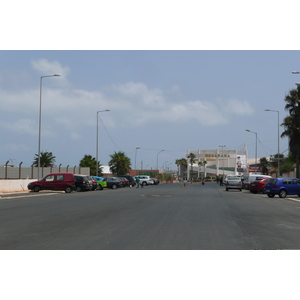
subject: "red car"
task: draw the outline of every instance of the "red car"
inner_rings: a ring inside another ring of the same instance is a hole
[[[261,180],[256,180],[252,181],[249,185],[249,189],[251,193],[256,193],[254,194],[261,192],[263,192],[263,190],[266,184],[267,180],[271,179],[269,178],[265,178]]]

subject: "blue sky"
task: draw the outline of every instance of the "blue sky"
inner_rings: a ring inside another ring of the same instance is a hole
[[[0,87],[1,91],[1,165],[11,158],[16,165],[23,160],[23,166],[30,166],[38,145],[39,90],[40,76],[59,73],[62,77],[43,78],[42,131],[41,150],[54,152],[57,164],[75,166],[86,153],[96,156],[96,121],[97,111],[109,109],[110,112],[100,113],[99,126],[99,161],[106,166],[113,151],[123,151],[130,157],[134,166],[136,147],[142,147],[137,152],[137,167],[156,168],[158,151],[165,149],[159,156],[159,166],[165,164],[174,169],[176,159],[185,157],[187,150],[208,149],[217,149],[219,145],[226,145],[226,149],[241,149],[246,143],[251,158],[255,157],[255,135],[244,131],[248,129],[258,133],[258,158],[277,153],[277,114],[263,111],[267,109],[280,110],[280,122],[287,114],[284,110],[284,97],[289,90],[295,88],[295,83],[300,81],[300,75],[292,75],[292,71],[300,69],[300,51],[294,51],[150,51],[102,51],[1,51]],[[280,151],[287,154],[287,139],[280,139]]]
[[[42,151],[51,151],[56,157],[56,164],[75,166],[86,153],[96,157],[96,111],[109,109],[111,112],[99,113],[99,161],[106,166],[113,151],[124,151],[134,164],[136,147],[142,147],[137,152],[137,167],[156,168],[158,151],[165,149],[159,156],[159,166],[166,165],[175,170],[175,160],[184,157],[188,150],[207,149],[217,149],[219,145],[226,145],[226,149],[241,149],[246,143],[251,158],[255,157],[255,135],[244,130],[248,129],[258,133],[258,156],[262,157],[277,153],[277,114],[263,111],[269,109],[280,110],[280,122],[286,116],[283,99],[290,89],[295,88],[295,82],[300,81],[291,71],[300,69],[298,45],[298,5],[294,1],[286,0],[284,6],[274,2],[271,7],[268,1],[252,1],[251,5],[234,1],[214,1],[202,3],[188,0],[183,7],[180,2],[155,1],[139,3],[135,1],[115,1],[103,2],[96,10],[92,1],[70,7],[68,2],[54,0],[47,9],[37,13],[35,2],[29,0],[25,3],[16,1],[3,4],[3,14],[0,23],[4,29],[1,37],[0,66],[0,101],[1,105],[0,128],[1,137],[0,152],[0,165],[11,159],[16,165],[23,161],[23,166],[30,166],[38,148],[39,85],[41,76],[59,73],[61,77],[43,78],[42,134],[41,147]],[[287,154],[287,139],[280,139],[280,150]]]

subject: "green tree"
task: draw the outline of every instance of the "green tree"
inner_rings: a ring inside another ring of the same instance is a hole
[[[199,163],[197,164],[201,167],[204,166],[204,178],[205,176],[205,167],[207,163],[208,162],[204,160],[204,161],[197,162]]]
[[[130,158],[127,157],[124,152],[119,152],[121,151],[117,152],[114,152],[114,154],[110,155],[111,159],[109,162],[109,166],[112,173],[116,175],[123,175],[128,173],[131,168],[131,162]]]
[[[284,155],[282,154],[276,154],[274,155],[270,155],[270,163],[271,167],[275,169],[277,174],[278,168],[278,156],[280,160],[280,164],[281,166],[284,161]],[[282,170],[280,166],[280,173],[282,174],[278,174],[278,177],[284,173],[286,172]],[[275,173],[274,171],[273,173]]]
[[[294,171],[294,165],[295,161],[292,154],[290,153],[285,159],[281,161],[280,169],[281,173],[288,173]]]
[[[96,174],[96,158],[86,154],[80,161],[79,166],[82,167],[89,167],[90,169],[90,174],[91,176],[95,176]],[[98,160],[98,175],[103,175],[102,168],[100,163]]]
[[[51,152],[43,152],[43,150],[40,154],[40,166],[49,167],[54,167],[55,159],[57,157],[53,156],[53,153]],[[37,167],[38,165],[38,154],[35,154],[35,156],[33,162],[33,166]]]
[[[177,165],[178,169],[178,176],[182,176],[183,178],[183,169],[182,167],[186,168],[187,166],[187,160],[184,158],[179,159],[175,160],[175,164]]]
[[[266,157],[262,157],[264,158],[260,158],[259,166],[261,169],[262,174],[267,175],[268,173],[268,167],[270,164],[270,163]]]
[[[281,136],[282,137],[289,137],[289,149],[295,158],[296,164],[296,177],[299,178],[300,174],[300,101],[299,97],[300,93],[300,86],[298,86],[297,89],[290,90],[288,96],[287,94],[284,100],[286,102],[285,109],[289,114],[283,121],[281,125],[285,129]]]
[[[189,162],[191,166],[191,172],[190,179],[194,178],[193,177],[193,165],[196,161],[196,155],[194,153],[190,153],[188,156]]]
[[[177,159],[175,162],[176,165],[178,166],[182,165],[187,166],[187,160],[184,158],[180,158],[182,159]]]

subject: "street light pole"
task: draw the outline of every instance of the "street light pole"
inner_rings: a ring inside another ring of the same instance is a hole
[[[39,116],[39,130],[38,147],[38,172],[37,176],[39,180],[40,178],[40,164],[41,146],[41,133],[42,115],[41,117],[42,109],[42,79],[46,77],[53,77],[62,76],[59,74],[52,74],[54,75],[41,76],[40,79],[40,99]]]
[[[255,134],[256,136],[256,144],[255,159],[255,166],[257,169],[257,133],[249,130],[247,129],[245,130],[248,132],[250,132]],[[256,170],[255,173],[256,175]]]
[[[279,155],[280,151],[280,131],[279,127],[280,129],[279,115],[279,111],[275,110],[265,109],[265,111],[276,112],[278,113],[278,158],[277,156],[278,160],[278,177],[280,177],[280,159]]]
[[[135,164],[134,173],[136,177],[136,162],[137,150],[141,148],[142,147],[136,147],[135,152]]]
[[[163,152],[165,150],[163,149],[164,150],[159,151],[157,155],[157,180],[158,178],[159,173],[158,166],[158,157],[159,153]]]
[[[98,168],[99,170],[98,165],[98,113],[103,112],[107,112],[111,110],[100,110],[102,111],[97,111],[97,122],[96,137],[96,176],[98,176]]]
[[[223,149],[223,148],[227,146],[225,145],[219,145],[219,147],[222,147],[222,153],[223,159],[222,160],[223,174],[223,179],[224,177],[224,158],[223,154],[224,156]]]

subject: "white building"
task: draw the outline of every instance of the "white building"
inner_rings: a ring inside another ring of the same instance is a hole
[[[183,179],[200,178],[205,177],[208,175],[214,175],[225,176],[231,174],[238,175],[248,174],[247,157],[247,152],[246,145],[244,145],[244,149],[240,150],[228,150],[225,148],[213,150],[202,150],[192,151],[188,150],[186,157],[188,163],[186,169],[180,166],[179,171],[179,177]],[[188,159],[190,153],[195,154],[195,162],[192,167]],[[201,166],[201,162],[206,162],[206,164]]]

